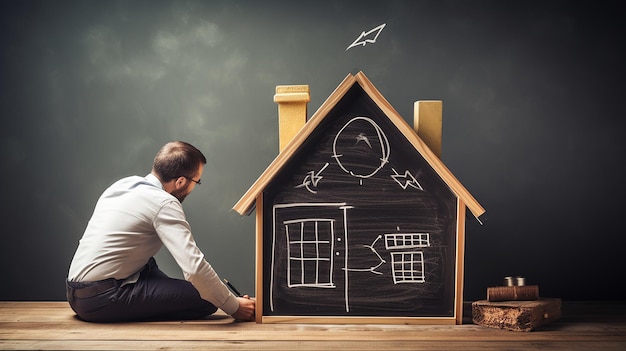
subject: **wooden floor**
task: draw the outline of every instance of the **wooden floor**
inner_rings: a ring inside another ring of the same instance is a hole
[[[561,319],[530,332],[519,332],[489,328],[471,324],[471,315],[465,313],[464,325],[450,326],[379,325],[328,325],[240,323],[223,314],[218,314],[209,319],[199,321],[110,324],[95,324],[78,321],[66,302],[0,302],[0,349],[89,350],[225,350],[432,350],[566,350],[570,351],[585,350],[601,351],[606,350],[626,350],[626,302],[614,303],[564,302]]]

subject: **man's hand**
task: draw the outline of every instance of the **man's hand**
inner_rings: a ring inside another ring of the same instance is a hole
[[[255,300],[250,298],[247,294],[242,297],[238,297],[239,306],[238,310],[231,316],[237,320],[244,321],[254,321],[255,317],[255,304],[256,306]]]

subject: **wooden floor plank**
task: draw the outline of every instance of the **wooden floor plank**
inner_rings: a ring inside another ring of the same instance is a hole
[[[454,325],[427,325],[273,324],[239,323],[221,312],[204,320],[188,321],[100,324],[82,322],[76,318],[66,302],[0,302],[0,350],[154,350],[158,349],[191,350],[233,350],[321,350],[325,349],[358,350],[527,350],[626,350],[626,303],[566,305],[562,319],[531,332],[517,332],[484,327],[472,324]]]
[[[147,339],[155,337],[177,339],[202,333],[202,335],[216,335],[215,337],[228,339],[233,337],[248,338],[258,338],[270,332],[275,333],[275,338],[287,340],[302,336],[318,337],[323,336],[329,339],[342,338],[346,335],[365,340],[371,339],[381,334],[397,339],[431,338],[440,339],[500,337],[505,336],[511,339],[548,338],[563,336],[572,337],[608,335],[612,333],[618,336],[626,338],[626,323],[607,324],[587,323],[569,324],[557,323],[532,333],[513,333],[503,330],[486,328],[474,325],[446,326],[404,325],[327,325],[282,324],[274,325],[232,322],[225,324],[218,324],[195,322],[145,323],[96,324],[72,320],[61,323],[39,322],[0,322],[0,336],[8,338],[19,338],[21,333],[32,335],[38,335],[43,338],[95,338],[111,335],[126,335],[129,339],[142,338]],[[98,331],[98,335],[94,335],[93,331]]]
[[[325,341],[285,342],[269,340],[258,341],[247,343],[227,343],[215,341],[153,341],[149,342],[129,341],[56,341],[38,340],[36,341],[16,341],[8,342],[0,341],[0,349],[5,350],[118,350],[226,350],[340,350],[344,351],[353,350],[377,350],[448,351],[452,350],[475,351],[498,350],[523,351],[536,350],[603,351],[614,351],[623,350],[623,345],[617,345],[609,343],[587,342],[546,342],[539,345],[535,343],[513,343],[504,341],[482,342],[478,343],[472,342],[436,342],[428,341],[422,342],[382,341],[366,343],[349,341],[338,343]]]

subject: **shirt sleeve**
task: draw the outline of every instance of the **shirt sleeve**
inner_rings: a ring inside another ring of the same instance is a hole
[[[197,246],[191,232],[190,226],[186,219],[181,204],[175,200],[163,205],[153,222],[157,234],[165,246],[171,254],[181,269],[186,280],[193,284],[203,298],[230,315],[234,314],[240,306],[238,300],[221,281],[219,277],[210,264],[205,260],[204,255]]]

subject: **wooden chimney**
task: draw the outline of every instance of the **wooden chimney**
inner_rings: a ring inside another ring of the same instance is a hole
[[[418,135],[427,145],[436,156],[441,159],[442,145],[442,101],[433,100],[431,101],[425,100],[427,101],[416,101],[414,104],[414,129]]]
[[[276,92],[274,96],[274,102],[278,103],[279,129],[279,151],[282,151],[285,147],[301,129],[305,125],[307,116],[307,104],[310,100],[309,85],[282,85],[276,87]]]

